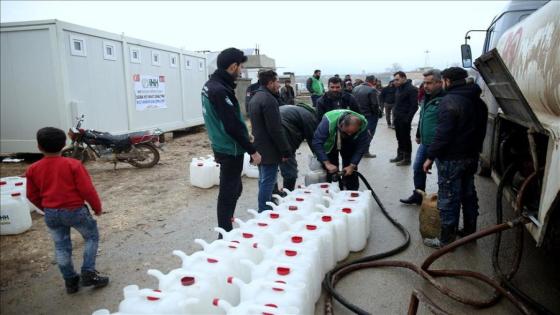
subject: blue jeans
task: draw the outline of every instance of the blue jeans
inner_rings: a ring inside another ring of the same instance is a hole
[[[84,244],[83,263],[81,271],[95,271],[95,263],[99,239],[99,235],[97,227],[97,223],[86,206],[80,208],[72,211],[65,209],[45,209],[45,222],[49,230],[54,241],[56,261],[64,279],[72,278],[76,276],[72,260],[72,246],[70,230],[71,227],[75,228],[82,236],[85,242]]]
[[[314,108],[316,108],[316,106],[317,100],[322,96],[316,95],[311,95],[311,100]]]
[[[419,189],[425,192],[426,184],[426,180],[427,176],[423,169],[423,165],[427,158],[427,154],[429,149],[429,145],[420,144],[417,150],[415,159],[413,165],[413,171],[414,185],[415,189]]]
[[[438,208],[440,211],[441,222],[442,226],[448,226],[457,229],[459,223],[460,211],[462,205],[464,222],[476,222],[478,214],[478,200],[474,182],[474,175],[476,172],[478,164],[478,158],[469,158],[471,159],[453,160],[436,160],[438,175],[438,184],[439,188],[438,195]]]
[[[272,201],[272,193],[277,182],[278,164],[268,164],[264,165],[262,163],[259,167],[259,179],[258,184],[259,188],[258,197],[258,211],[261,212],[265,210],[271,210],[270,206],[266,205],[266,202]]]
[[[367,123],[367,128],[370,133],[370,136],[372,140],[376,131],[376,129],[378,122],[378,116],[373,116],[367,115],[366,117],[368,124]]]

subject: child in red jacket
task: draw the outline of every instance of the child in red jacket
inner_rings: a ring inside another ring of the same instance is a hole
[[[88,202],[97,216],[102,214],[102,206],[98,195],[87,171],[79,161],[61,156],[61,151],[65,145],[66,135],[62,130],[51,127],[41,128],[37,133],[38,148],[45,155],[42,159],[30,166],[26,172],[27,184],[27,197],[32,203],[45,212],[45,222],[55,243],[55,252],[57,263],[65,281],[67,293],[71,294],[79,291],[80,277],[75,271],[72,260],[72,246],[70,228],[75,228],[85,240],[83,262],[81,270],[81,286],[105,287],[108,283],[110,278],[100,276],[95,267],[99,236],[96,220],[92,216],[84,202]]]

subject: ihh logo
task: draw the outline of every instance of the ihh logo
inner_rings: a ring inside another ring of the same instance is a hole
[[[159,86],[159,81],[156,79],[142,79],[142,84],[143,88],[158,88]]]

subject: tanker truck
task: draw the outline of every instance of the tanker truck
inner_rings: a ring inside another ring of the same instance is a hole
[[[483,90],[482,97],[490,109],[486,137],[481,158],[481,172],[490,174],[496,183],[507,181],[504,197],[512,203],[515,212],[526,214],[530,220],[526,227],[538,247],[542,246],[557,255],[560,249],[560,154],[560,1],[512,1],[492,22],[488,28],[482,55],[475,60],[473,68],[470,47],[467,43],[469,31],[461,48],[463,67],[472,68],[477,74],[476,80]]]

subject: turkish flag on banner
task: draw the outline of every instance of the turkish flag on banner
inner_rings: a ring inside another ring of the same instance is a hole
[[[165,82],[165,76],[159,76],[159,81],[161,82]]]
[[[133,81],[139,82],[140,80],[140,75],[138,74],[134,74],[133,77]]]

